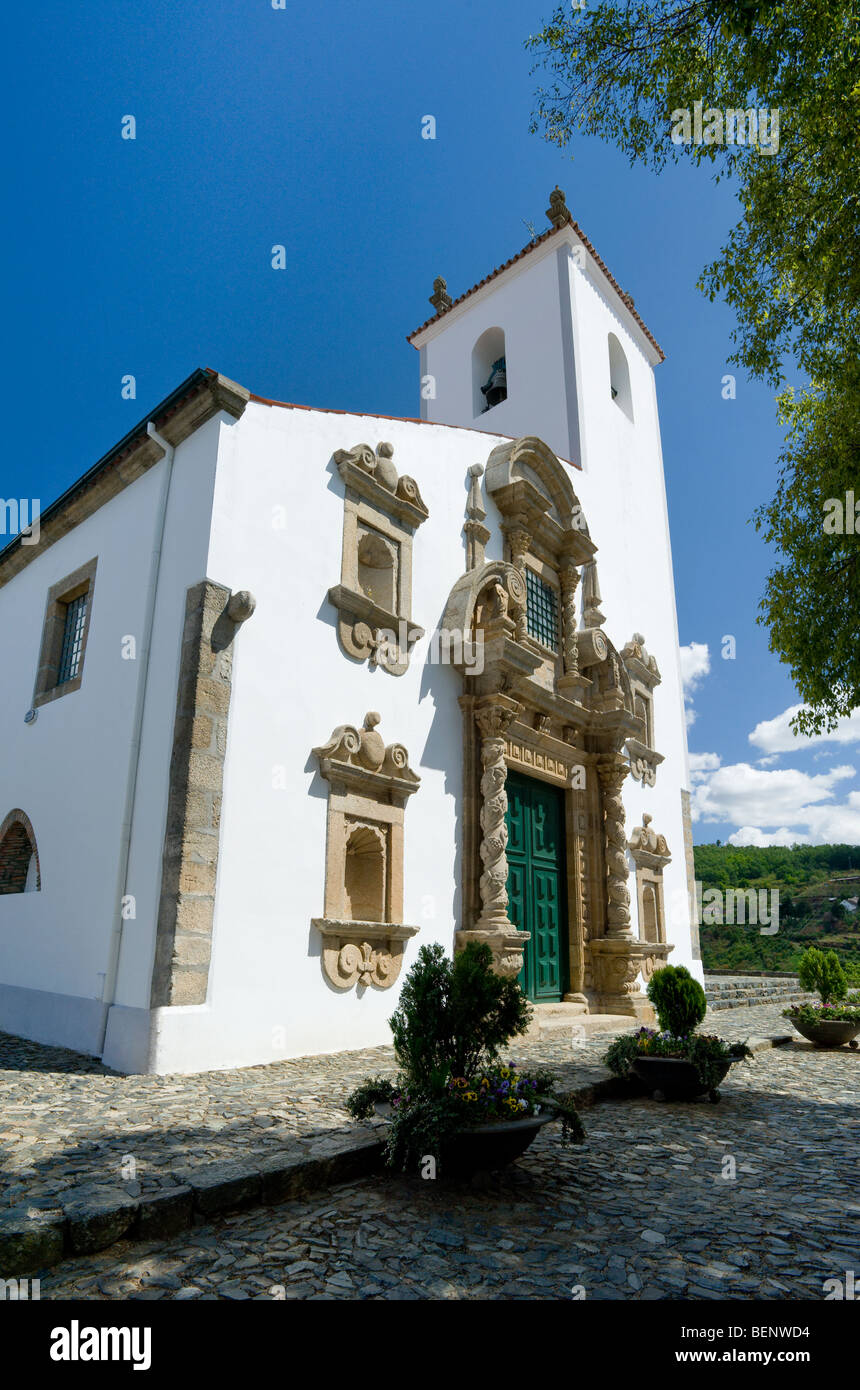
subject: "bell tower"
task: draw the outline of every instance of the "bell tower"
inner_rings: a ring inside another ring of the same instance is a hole
[[[631,447],[630,426],[641,438],[655,427],[653,368],[664,358],[661,349],[570,212],[558,186],[550,193],[547,230],[458,298],[452,298],[444,278],[437,277],[429,301],[435,313],[408,338],[420,354],[421,419],[516,437],[538,435],[562,458],[589,472],[594,448],[606,462],[606,449]]]

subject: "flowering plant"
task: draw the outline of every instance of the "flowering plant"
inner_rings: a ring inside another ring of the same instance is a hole
[[[722,1077],[726,1063],[753,1056],[750,1050],[743,1042],[728,1043],[717,1036],[691,1032],[684,1036],[642,1027],[637,1033],[624,1035],[612,1041],[604,1059],[605,1063],[614,1074],[625,1079],[630,1076],[633,1061],[639,1056],[663,1057],[688,1061],[696,1067],[701,1084],[708,1089],[715,1089]]]
[[[526,1027],[531,1011],[517,982],[494,973],[491,952],[485,944],[471,943],[450,961],[438,945],[422,948],[402,987],[399,1006],[390,1021],[400,1073],[394,1079],[378,1077],[367,1081],[349,1096],[346,1107],[355,1119],[367,1119],[381,1102],[389,1108],[390,1123],[386,1147],[388,1166],[414,1171],[425,1155],[434,1155],[439,1165],[444,1143],[459,1131],[488,1124],[534,1117],[548,1109],[561,1118],[563,1142],[581,1142],[584,1131],[574,1106],[555,1091],[553,1076],[547,1072],[528,1072],[500,1059],[501,1048]]]
[[[390,1128],[385,1151],[389,1166],[409,1170],[427,1153],[438,1156],[444,1140],[455,1133],[478,1126],[533,1117],[552,1110],[562,1121],[562,1143],[581,1143],[585,1134],[577,1110],[556,1092],[551,1073],[519,1070],[513,1062],[483,1068],[465,1077],[437,1073],[431,1086],[411,1087],[402,1075],[394,1079],[376,1078],[354,1091],[347,1101],[347,1108],[356,1119],[368,1118],[380,1102],[390,1107]]]
[[[793,1022],[797,1022],[805,1026],[814,1026],[822,1022],[833,1021],[860,1022],[860,995],[851,995],[841,1004],[795,1004],[783,1011],[783,1016]]]

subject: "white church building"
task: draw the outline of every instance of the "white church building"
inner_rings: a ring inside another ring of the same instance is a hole
[[[644,984],[667,957],[703,978],[694,917],[686,736],[670,543],[654,373],[663,353],[555,189],[545,233],[455,301],[437,279],[431,317],[408,339],[420,354],[421,419],[379,417],[268,401],[212,370],[198,370],[0,553],[0,718],[7,734],[0,774],[0,1030],[98,1056],[119,1071],[169,1073],[223,1068],[386,1043],[401,980],[422,943],[488,941],[500,972],[519,976],[540,1017],[651,1016]]]

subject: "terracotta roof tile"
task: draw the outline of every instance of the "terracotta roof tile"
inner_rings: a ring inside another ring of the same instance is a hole
[[[512,257],[454,300],[452,304],[434,315],[406,337],[409,342],[431,325],[437,322],[454,308],[556,234],[561,228],[551,227]],[[632,298],[624,293],[595,248],[576,221],[571,218],[569,224],[580,240],[627,307],[651,344],[659,355],[661,361],[665,360],[665,355],[654,337],[634,307]]]

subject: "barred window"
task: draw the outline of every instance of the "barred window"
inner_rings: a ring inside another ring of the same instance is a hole
[[[554,588],[547,584],[535,573],[526,567],[527,613],[527,628],[530,635],[553,651],[558,651],[558,597]]]
[[[97,557],[54,584],[48,592],[41,646],[33,696],[33,708],[78,691],[82,685],[89,627],[93,609]]]
[[[88,592],[84,592],[70,601],[66,606],[61,654],[58,667],[56,685],[62,685],[76,677],[80,669],[87,612]]]

